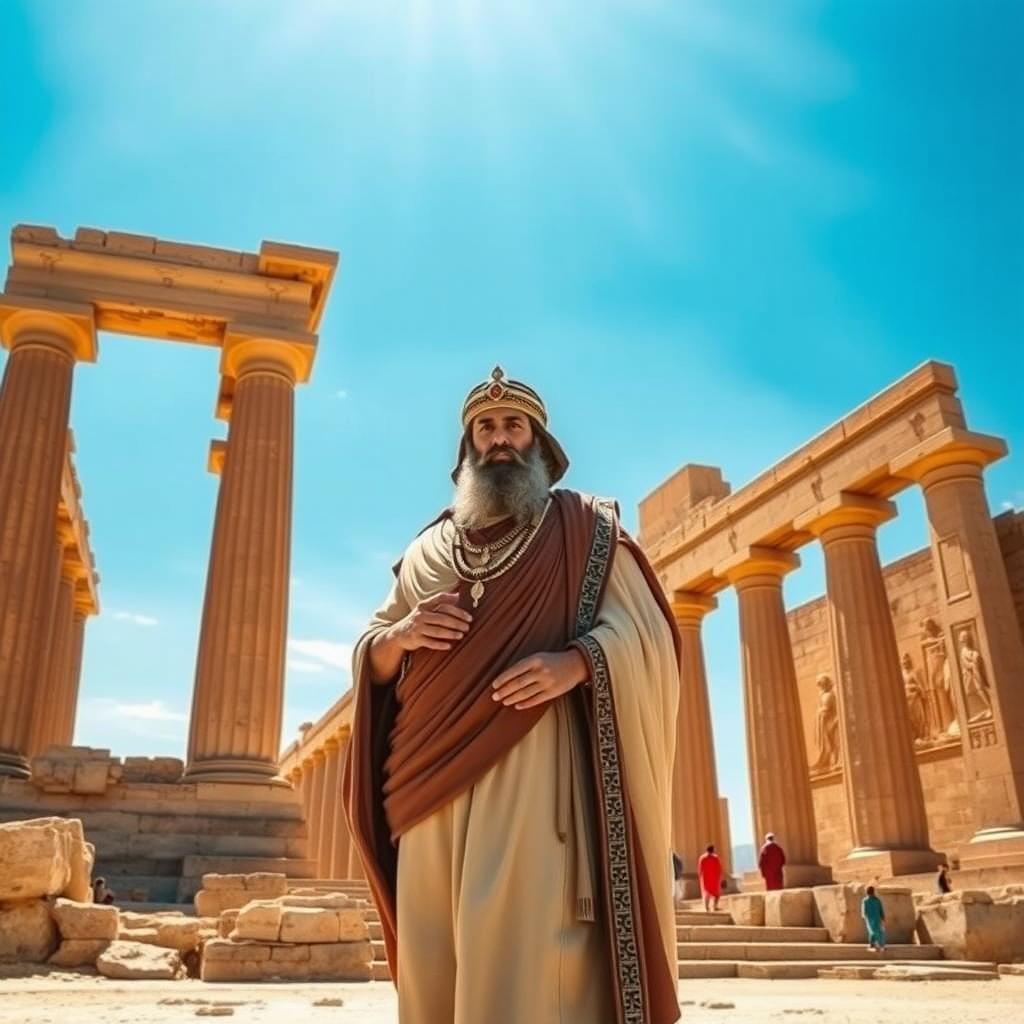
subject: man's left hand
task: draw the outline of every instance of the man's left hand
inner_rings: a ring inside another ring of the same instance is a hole
[[[557,698],[586,680],[588,673],[586,661],[578,650],[572,648],[563,652],[549,652],[532,655],[517,662],[498,676],[493,683],[493,699],[518,710],[532,708]]]

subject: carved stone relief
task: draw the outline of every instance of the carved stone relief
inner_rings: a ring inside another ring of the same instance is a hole
[[[818,756],[811,768],[813,773],[823,773],[833,770],[839,766],[839,729],[838,706],[833,681],[829,675],[823,673],[816,680],[819,691],[819,700],[816,721],[816,737]]]
[[[968,622],[954,626],[953,631],[956,645],[965,707],[969,724],[992,718],[993,712],[989,679],[984,659],[978,648],[973,622]]]
[[[923,633],[921,642],[924,667],[924,695],[930,735],[937,741],[960,736],[960,724],[957,718],[953,693],[953,669],[949,659],[946,641],[942,628],[934,619],[928,618],[922,623]]]
[[[903,678],[913,742],[917,748],[927,746],[933,738],[924,685],[921,673],[914,665],[912,657],[909,653],[905,653],[901,660]]]

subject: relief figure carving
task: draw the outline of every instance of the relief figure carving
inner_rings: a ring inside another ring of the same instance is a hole
[[[905,653],[901,660],[905,694],[907,702],[913,742],[916,748],[928,743],[932,736],[930,726],[927,703],[921,673],[915,668],[910,653]]]
[[[839,730],[838,707],[833,682],[829,675],[823,674],[818,677],[816,682],[820,693],[816,722],[816,737],[818,756],[812,767],[812,771],[827,771],[839,766]]]
[[[924,634],[922,644],[926,666],[925,677],[925,701],[930,723],[929,733],[938,740],[960,736],[960,726],[956,716],[955,705],[952,688],[952,670],[942,629],[934,619],[928,618],[923,621]]]
[[[959,643],[959,653],[961,676],[963,685],[965,705],[969,722],[975,722],[992,717],[993,710],[990,692],[990,686],[983,657],[976,647],[971,628],[966,626],[960,634]]]

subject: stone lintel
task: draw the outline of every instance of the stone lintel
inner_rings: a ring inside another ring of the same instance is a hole
[[[235,381],[233,377],[222,375],[220,379],[218,391],[215,403],[214,414],[215,418],[226,422],[230,420],[234,397]]]
[[[227,451],[227,441],[222,439],[213,439],[210,443],[207,466],[208,472],[216,476],[220,476],[222,472]]]
[[[843,491],[825,500],[796,519],[793,525],[799,530],[805,530],[819,537],[825,532],[837,527],[852,526],[866,526],[874,528],[898,515],[896,505],[888,500]]]
[[[801,563],[800,557],[795,553],[779,549],[760,546],[751,546],[736,553],[734,557],[716,566],[714,571],[716,576],[728,580],[732,585],[749,578],[768,576],[780,579],[788,573],[798,568]]]
[[[982,468],[1004,457],[1008,451],[1006,442],[998,437],[950,426],[916,445],[889,463],[889,470],[895,476],[918,482],[934,470],[949,466],[966,465]]]
[[[62,301],[35,296],[23,296],[0,294],[0,342],[9,350],[17,337],[26,334],[55,334],[67,340],[76,361],[95,362],[98,354],[96,325],[92,306],[87,303]]]
[[[283,331],[265,325],[231,323],[225,332],[221,364],[221,372],[228,377],[237,378],[257,366],[270,366],[288,373],[295,383],[305,383],[310,379],[317,343],[317,335],[304,332]]]
[[[218,346],[226,323],[239,319],[269,320],[284,329],[314,331],[319,324],[336,270],[339,256],[333,251],[265,241],[257,254],[167,241],[144,235],[80,228],[71,239],[63,238],[52,228],[19,224],[11,233],[12,261],[5,290],[12,296],[37,296],[94,305],[97,326],[103,330]]]

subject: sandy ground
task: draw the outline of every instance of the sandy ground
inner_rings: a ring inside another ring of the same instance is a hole
[[[223,1007],[218,1017],[251,1024],[312,1024],[344,1021],[353,1024],[397,1024],[397,1003],[391,984],[323,984],[205,985],[197,981],[167,982],[122,982],[61,972],[18,977],[0,976],[0,1023],[5,1024],[67,1024],[85,1022],[104,1024],[164,1024],[211,1019],[210,1009]],[[683,982],[680,990],[684,1022],[820,1024],[1015,1024],[1024,1018],[1024,978],[994,981],[934,982],[701,980]],[[316,1005],[320,1001],[340,1000],[342,1005]],[[704,1002],[730,1004],[715,1009]]]

